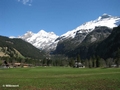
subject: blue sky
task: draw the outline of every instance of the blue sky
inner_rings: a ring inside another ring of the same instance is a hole
[[[57,34],[57,35],[61,35],[65,33],[70,30],[72,30],[78,26],[88,21],[96,19],[100,16],[105,13],[115,16],[120,16],[120,4],[119,6],[120,0],[0,0],[0,35],[7,36],[17,36],[25,34],[27,31],[31,31],[35,33],[39,32],[42,29],[48,32],[53,32]]]

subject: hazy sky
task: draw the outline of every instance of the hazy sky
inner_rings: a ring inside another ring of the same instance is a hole
[[[22,35],[28,31],[32,31],[32,32],[36,33],[42,29],[48,32],[53,32],[57,34],[57,35],[61,35],[65,33],[70,30],[72,30],[78,26],[88,21],[96,19],[100,16],[105,13],[115,16],[120,16],[120,0],[0,0],[0,35],[7,36],[17,36]]]

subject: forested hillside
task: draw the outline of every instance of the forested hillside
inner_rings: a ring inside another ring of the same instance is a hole
[[[15,39],[17,38],[11,39],[7,37],[1,36],[0,37],[0,43],[1,51],[0,52],[2,52],[11,57],[17,57],[19,56],[15,53],[19,52],[19,55],[23,57],[34,58],[35,59],[36,57],[36,59],[44,57],[43,56],[43,52],[36,48],[34,46],[27,42],[21,39]]]

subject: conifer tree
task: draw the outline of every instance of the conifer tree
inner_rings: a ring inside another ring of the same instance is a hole
[[[77,62],[80,62],[81,63],[80,55],[77,55]]]
[[[101,57],[97,56],[96,63],[96,67],[100,67],[100,58]]]
[[[105,61],[102,57],[100,60],[100,67],[105,67],[106,65]]]
[[[94,56],[92,57],[93,67],[96,67],[96,57]]]
[[[117,67],[119,67],[120,63],[120,49],[117,50],[116,61]]]
[[[113,59],[114,58],[108,58],[106,61],[106,63],[107,67],[111,67]]]
[[[89,62],[87,58],[85,61],[85,67],[89,67]]]
[[[71,60],[69,62],[69,66],[73,67],[74,65],[74,61],[71,57]]]
[[[92,66],[92,59],[90,57],[89,64],[89,68],[92,68],[93,64]]]

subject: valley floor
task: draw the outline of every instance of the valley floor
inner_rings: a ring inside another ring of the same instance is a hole
[[[36,67],[34,68],[18,68],[4,69],[0,69],[0,90],[119,90],[120,88],[120,68],[90,68],[92,69],[86,68],[79,68],[61,67]]]

